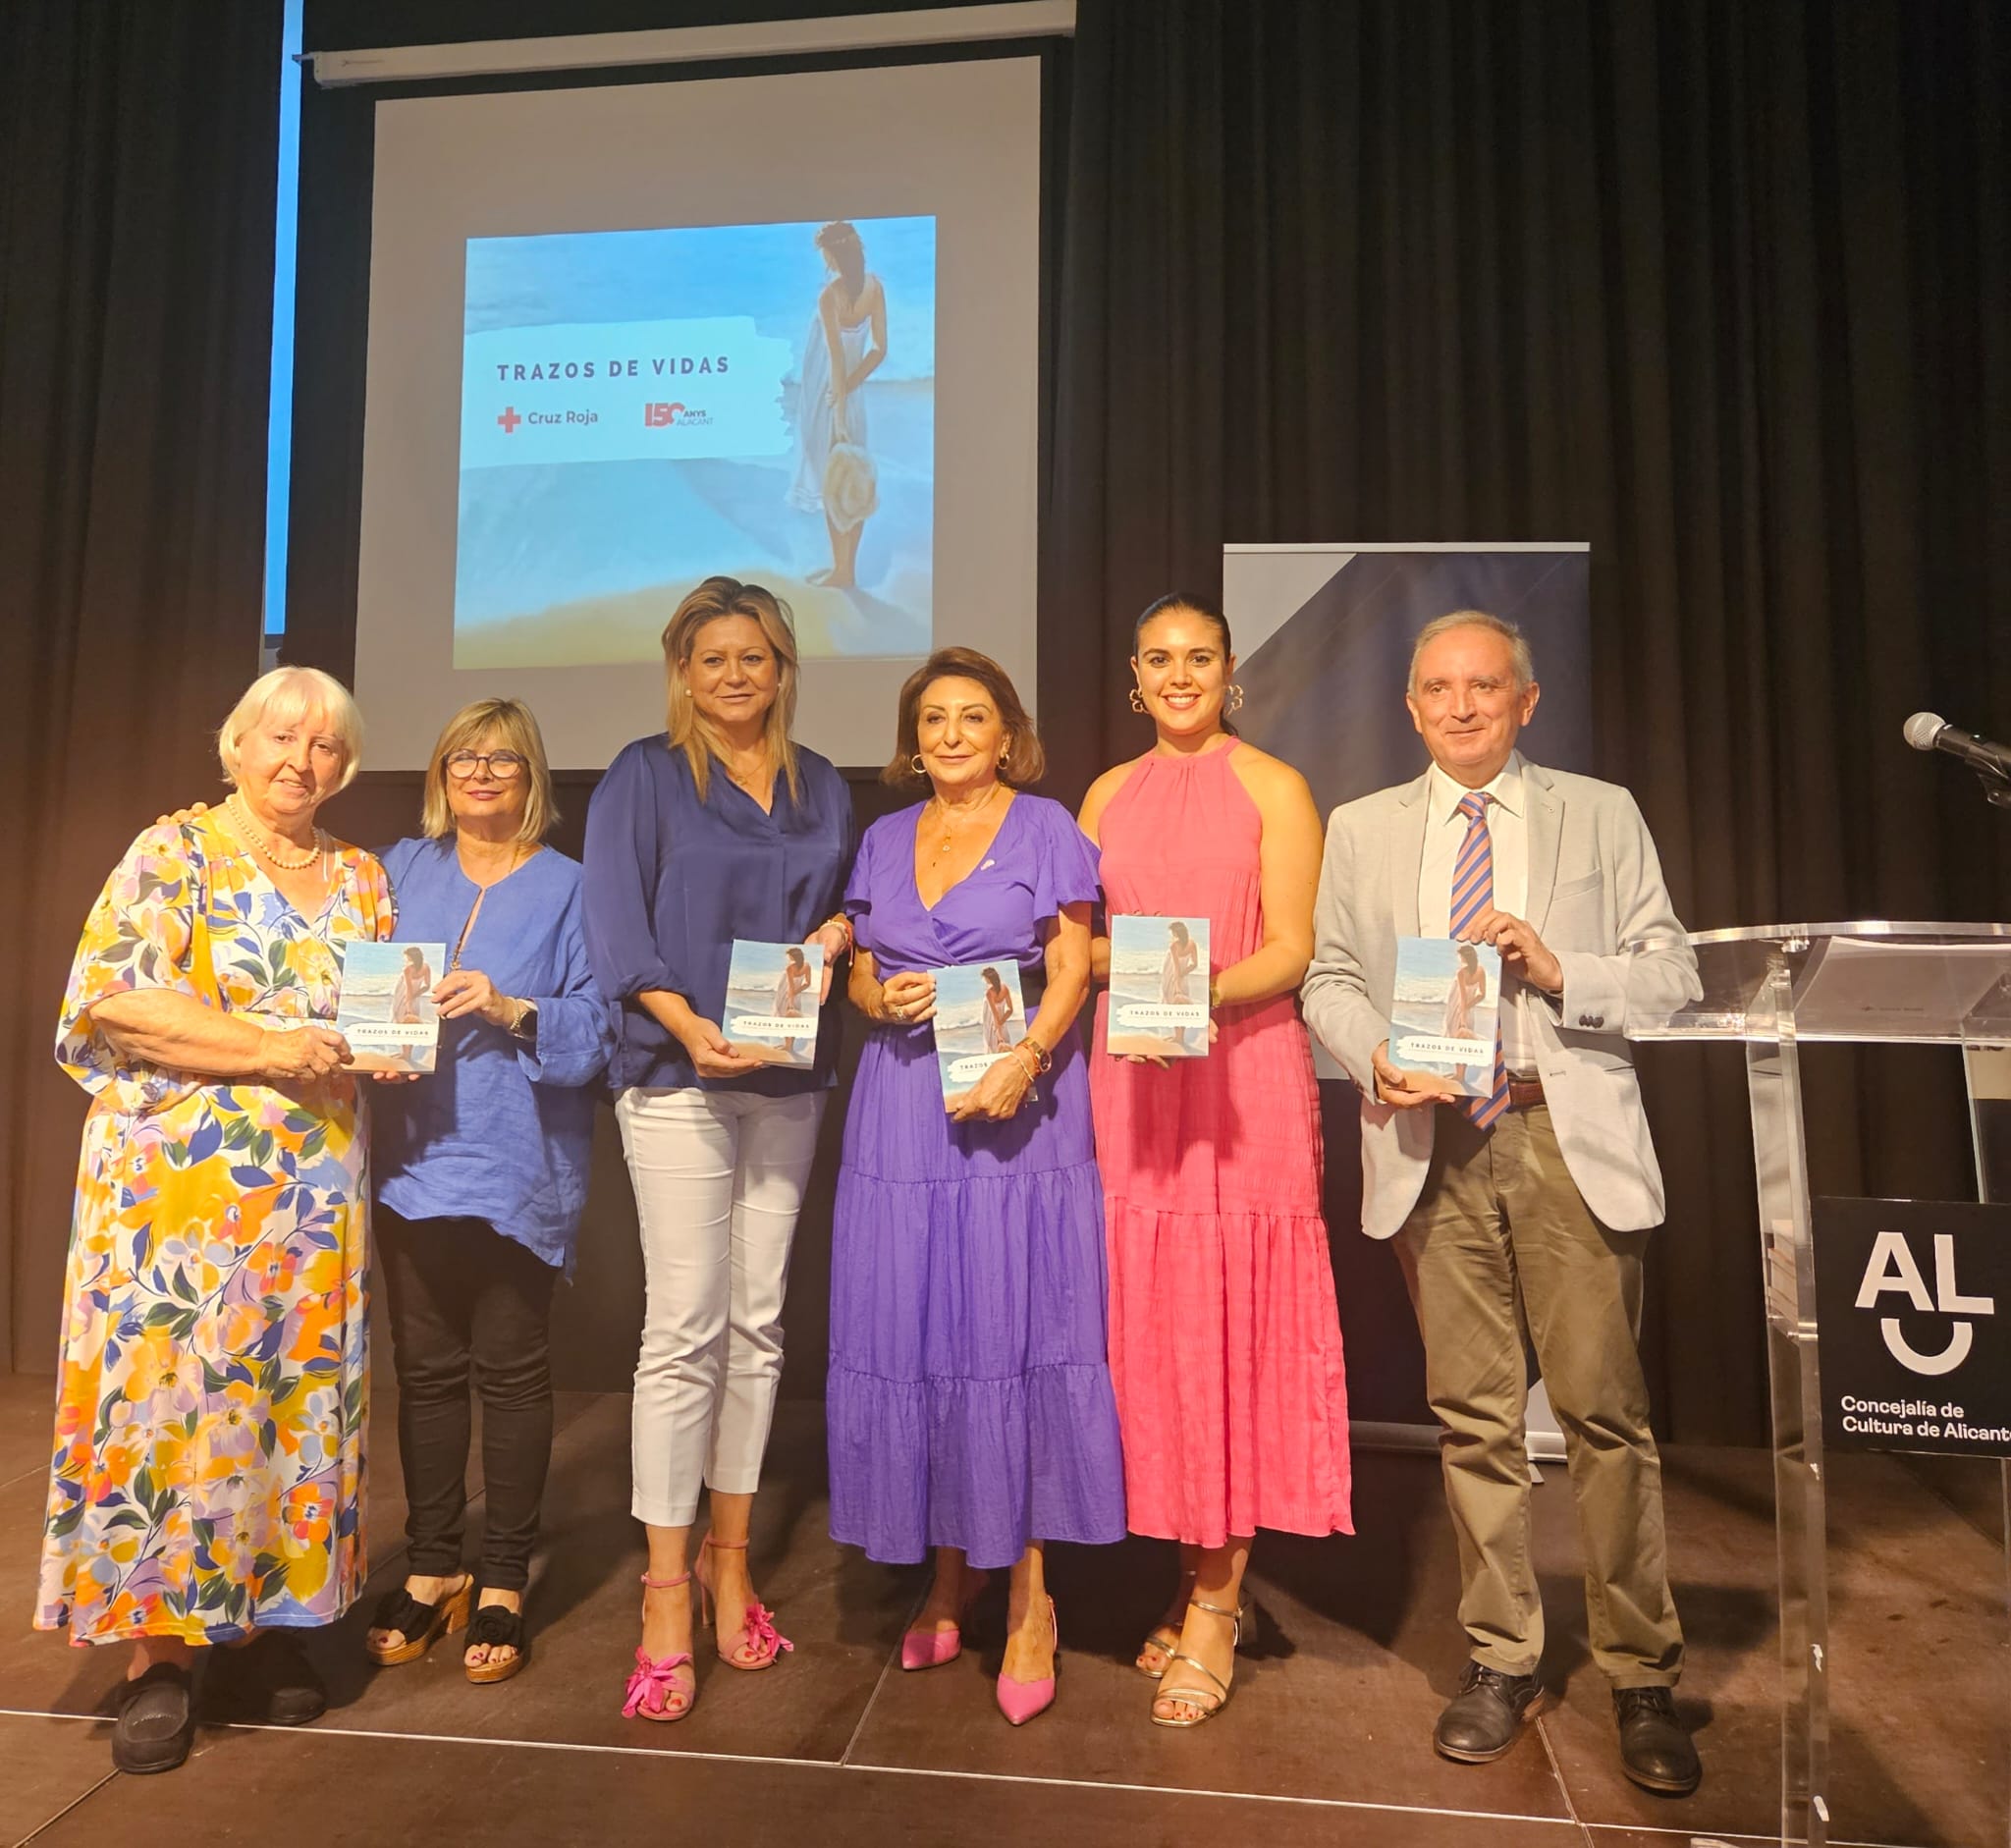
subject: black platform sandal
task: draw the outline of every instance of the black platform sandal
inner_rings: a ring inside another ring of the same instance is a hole
[[[189,1756],[195,1728],[192,1675],[189,1666],[164,1661],[155,1663],[123,1687],[112,1742],[112,1760],[116,1770],[133,1774],[162,1772],[179,1767]]]
[[[490,1658],[478,1664],[464,1664],[464,1672],[469,1682],[479,1685],[497,1683],[513,1677],[526,1665],[528,1652],[521,1612],[500,1604],[477,1606],[467,1630],[464,1647],[487,1646],[492,1650],[506,1646],[515,1651],[514,1655],[500,1661]]]
[[[431,1603],[419,1603],[403,1585],[387,1593],[379,1601],[371,1628],[396,1632],[403,1639],[395,1644],[381,1645],[366,1641],[366,1654],[379,1665],[396,1665],[419,1658],[444,1635],[460,1629],[466,1623],[474,1592],[472,1577],[465,1577],[459,1588]]]

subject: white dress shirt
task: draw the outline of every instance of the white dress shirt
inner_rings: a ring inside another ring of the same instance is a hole
[[[1452,873],[1469,822],[1457,805],[1470,791],[1434,763],[1429,773],[1427,825],[1418,893],[1420,931],[1425,938],[1449,936]],[[1526,917],[1528,879],[1528,833],[1522,758],[1513,751],[1501,771],[1479,791],[1492,797],[1485,812],[1492,840],[1494,907],[1516,917]],[[1500,1018],[1504,1063],[1509,1070],[1534,1069],[1534,1054],[1521,1017],[1524,984],[1504,974]]]

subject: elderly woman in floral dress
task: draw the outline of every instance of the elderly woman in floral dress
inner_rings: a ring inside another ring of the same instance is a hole
[[[356,772],[361,726],[347,690],[318,671],[282,667],[251,685],[220,732],[220,757],[234,793],[218,810],[142,833],[114,871],[85,924],[62,1012],[56,1058],[89,1094],[67,1275],[54,1454],[34,1623],[83,1642],[134,1646],[112,1750],[115,1766],[130,1771],[169,1770],[186,1759],[193,1728],[192,1671],[198,1649],[221,1644],[210,1673],[247,1715],[286,1724],[316,1717],[325,1699],[294,1637],[342,1616],[365,1575],[360,1517],[366,1401],[364,1132],[346,1043],[333,1028],[344,944],[390,937],[394,918],[384,871],[372,857],[320,832],[315,811]]]

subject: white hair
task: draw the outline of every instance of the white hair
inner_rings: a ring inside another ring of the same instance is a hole
[[[359,769],[363,728],[360,714],[349,690],[330,675],[315,668],[283,665],[260,677],[242,695],[218,733],[218,755],[226,779],[235,787],[241,777],[240,743],[245,734],[268,719],[280,724],[296,724],[310,715],[319,715],[324,728],[340,744],[344,759],[342,775],[332,793],[348,787]]]
[[[1520,627],[1514,623],[1478,610],[1460,610],[1439,617],[1425,625],[1414,641],[1408,679],[1408,691],[1415,693],[1417,685],[1417,663],[1428,646],[1441,636],[1456,629],[1475,627],[1494,633],[1507,644],[1511,653],[1518,690],[1534,685],[1536,678],[1530,646]]]

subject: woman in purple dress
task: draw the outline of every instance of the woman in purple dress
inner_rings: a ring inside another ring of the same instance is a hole
[[[1053,1701],[1057,1626],[1044,1579],[1043,1542],[1111,1543],[1124,1534],[1121,1453],[1106,1350],[1106,1263],[1086,1075],[1073,1024],[1088,985],[1095,856],[1064,807],[1019,788],[1040,777],[1044,759],[1030,722],[1004,671],[972,650],[941,650],[903,685],[891,782],[932,789],[927,801],[877,821],[866,833],[845,900],[857,938],[848,998],[872,1024],[847,1114],[836,1207],[828,1415],[833,1537],[886,1562],[914,1562],[934,1549],[935,1581],[901,1652],[904,1668],[937,1666],[959,1654],[961,1622],[988,1570],[1010,1568],[1008,1634],[997,1697],[1008,1720],[1021,1724]],[[937,969],[1016,962],[1028,1014],[1024,1033],[947,1113],[932,1029]]]

